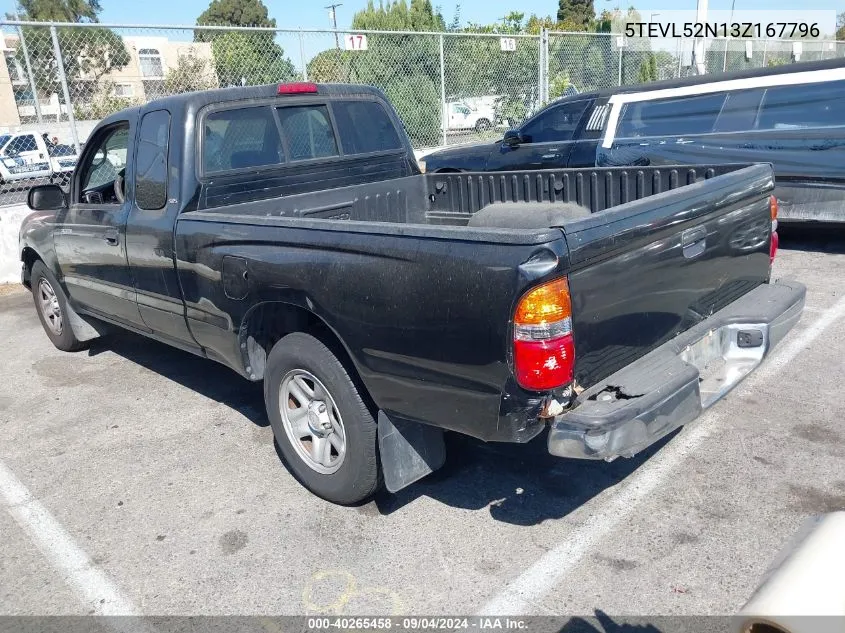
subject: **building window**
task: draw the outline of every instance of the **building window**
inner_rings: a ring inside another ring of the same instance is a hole
[[[158,49],[149,48],[145,48],[138,51],[141,75],[145,78],[163,78],[163,66],[161,54]]]
[[[17,59],[14,51],[6,51],[5,56],[6,62],[11,82],[14,84],[24,84],[27,80],[25,73],[20,63]]]
[[[119,97],[126,98],[130,98],[134,96],[134,92],[132,84],[116,84],[114,87],[114,96]]]

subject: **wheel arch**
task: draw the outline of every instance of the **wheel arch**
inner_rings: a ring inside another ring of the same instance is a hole
[[[36,261],[41,261],[47,265],[45,261],[36,250],[27,244],[21,249],[20,259],[23,264],[23,269],[22,282],[25,287],[31,288],[31,276],[32,268]]]
[[[238,336],[238,341],[245,371],[248,378],[255,381],[263,380],[268,356],[274,345],[286,335],[296,332],[302,332],[313,336],[322,342],[341,362],[371,410],[377,410],[351,352],[339,334],[321,317],[311,310],[302,306],[282,301],[265,301],[257,304],[250,308],[242,320]]]

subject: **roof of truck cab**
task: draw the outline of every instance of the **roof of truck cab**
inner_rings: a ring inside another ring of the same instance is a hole
[[[256,99],[310,97],[318,96],[337,97],[369,96],[387,99],[380,89],[369,85],[347,84],[316,84],[318,92],[279,95],[278,87],[286,82],[279,83],[255,86],[221,88],[176,94],[149,101],[140,106],[134,106],[111,115],[102,121],[108,123],[110,119],[123,120],[131,114],[138,114],[164,108],[173,112],[180,112],[184,109],[195,111],[207,105]]]

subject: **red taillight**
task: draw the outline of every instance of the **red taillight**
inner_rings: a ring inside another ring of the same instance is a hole
[[[779,243],[779,239],[778,234],[775,230],[771,235],[770,246],[770,264],[773,263],[778,249]]]
[[[311,94],[319,92],[316,84],[311,82],[294,82],[292,83],[280,84],[278,87],[278,94]]]
[[[573,381],[575,353],[572,332],[571,305],[567,279],[564,277],[533,288],[520,299],[514,317],[514,371],[518,384],[527,390],[540,391],[551,390],[565,385]]]
[[[779,244],[779,240],[777,232],[778,222],[777,218],[779,209],[777,198],[773,195],[770,198],[771,234],[770,247],[770,264],[772,264],[775,258]]]

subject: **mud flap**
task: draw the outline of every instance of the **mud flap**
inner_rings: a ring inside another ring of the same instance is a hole
[[[392,420],[382,411],[378,412],[378,428],[379,446],[385,485],[389,492],[394,493],[419,480],[443,465],[445,461],[445,447],[442,430],[431,426],[400,420]]]

